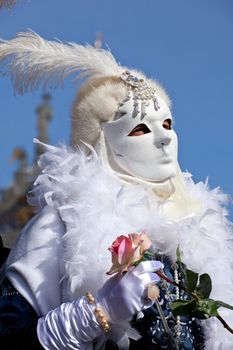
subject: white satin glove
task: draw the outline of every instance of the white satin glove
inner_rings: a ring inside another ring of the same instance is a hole
[[[160,261],[146,261],[139,264],[139,265],[124,275],[118,274],[108,280],[96,294],[96,299],[101,306],[109,321],[114,324],[124,323],[130,321],[133,316],[134,315],[141,310],[152,306],[153,301],[147,299],[147,286],[150,284],[157,283],[159,279],[158,275],[154,272],[164,267]]]
[[[38,320],[37,331],[38,338],[43,347],[48,350],[63,350],[67,349],[86,350],[93,349],[91,342],[102,334],[104,338],[104,332],[93,312],[93,308],[88,302],[86,297],[82,297],[71,303],[65,303],[56,309],[51,311],[43,317]],[[147,285],[159,282],[159,277],[153,272],[162,268],[163,264],[158,261],[147,261],[141,263],[135,268],[123,275],[119,274],[109,279],[96,294],[95,298],[110,322],[117,325],[124,325],[139,311],[152,305],[152,301],[146,299],[146,295]]]
[[[82,297],[71,303],[65,303],[56,309],[49,312],[38,320],[37,331],[38,339],[43,347],[48,350],[58,350],[75,349],[86,350],[93,349],[91,341],[101,335],[103,331],[94,314],[92,306],[87,301],[86,297]]]

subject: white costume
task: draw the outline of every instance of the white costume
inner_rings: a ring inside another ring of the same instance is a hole
[[[232,226],[226,218],[225,206],[227,198],[219,189],[209,190],[207,184],[202,183],[194,184],[189,174],[182,174],[177,163],[177,137],[171,126],[172,121],[169,98],[160,86],[138,73],[126,72],[124,68],[117,65],[109,53],[93,49],[69,45],[66,50],[70,61],[76,53],[78,62],[64,62],[58,67],[58,59],[47,74],[53,74],[52,78],[59,78],[79,69],[92,77],[81,89],[73,111],[73,124],[77,131],[77,139],[93,146],[86,145],[79,141],[80,148],[74,149],[44,145],[45,151],[39,162],[42,171],[30,196],[30,202],[41,210],[24,229],[6,264],[6,276],[20,293],[33,307],[41,318],[39,322],[38,336],[45,349],[59,349],[54,336],[51,344],[43,333],[55,327],[57,316],[60,333],[61,311],[47,320],[45,315],[65,302],[69,305],[78,300],[80,310],[86,310],[82,296],[89,290],[103,297],[102,285],[107,281],[106,273],[110,267],[110,256],[108,248],[118,235],[145,230],[152,242],[154,251],[170,257],[172,261],[176,261],[176,247],[180,246],[183,262],[190,268],[199,273],[207,273],[212,277],[213,287],[210,297],[233,305],[233,261]],[[44,45],[42,39],[31,33],[0,45],[0,59],[13,55],[17,58],[12,63],[16,89],[23,91],[28,85],[33,87],[44,79],[46,72],[46,57],[40,57],[40,64],[30,51],[30,44]],[[217,319],[212,318],[202,322],[205,338],[205,349],[217,349],[231,350],[233,346],[233,335],[226,331]],[[113,323],[111,336],[115,338],[120,348],[127,348],[126,332],[130,331],[120,316]],[[101,347],[106,336],[99,329],[90,313],[82,314],[88,325],[90,316],[92,321],[89,331],[97,341],[97,347]],[[92,349],[93,342],[83,336],[84,345],[70,344],[70,349]],[[222,308],[220,314],[233,327],[233,312]],[[50,43],[50,48],[54,50],[64,43]],[[60,349],[67,346],[61,334]],[[23,67],[26,54],[29,59],[28,67]],[[66,320],[64,324],[69,328],[74,326]],[[114,319],[110,309],[110,322]],[[144,82],[134,78],[143,77]],[[93,55],[92,60],[87,54]],[[129,293],[131,299],[135,297]]]

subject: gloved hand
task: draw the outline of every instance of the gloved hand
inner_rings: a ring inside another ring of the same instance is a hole
[[[113,323],[127,322],[139,311],[151,306],[154,302],[147,299],[147,286],[153,283],[157,283],[159,279],[158,275],[154,272],[164,267],[160,261],[146,261],[141,263],[130,271],[129,271],[124,275],[118,274],[108,280],[96,294],[96,299],[101,306],[109,321]]]
[[[83,350],[93,348],[89,346],[92,341],[103,334],[103,330],[93,311],[93,307],[88,302],[86,297],[82,297],[71,303],[65,303],[56,309],[51,311],[46,315],[38,320],[37,331],[39,340],[45,349],[49,350],[78,349]],[[163,264],[157,261],[147,261],[141,263],[135,268],[123,275],[119,274],[109,279],[95,295],[96,301],[100,306],[110,322],[117,324],[125,323],[130,320],[135,313],[147,307],[151,306],[154,302],[146,300],[146,290],[148,284],[159,282],[159,277],[153,272],[162,268]]]

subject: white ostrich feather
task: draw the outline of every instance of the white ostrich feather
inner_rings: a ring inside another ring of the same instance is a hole
[[[85,77],[114,76],[119,76],[122,72],[123,68],[119,66],[110,52],[102,49],[97,49],[89,45],[85,46],[69,42],[65,43],[58,40],[54,41],[48,41],[31,31],[20,33],[13,40],[0,40],[0,64],[3,64],[4,73],[10,75],[13,81],[15,91],[22,94],[29,90],[34,91],[38,86],[42,84],[44,88],[48,87],[53,88],[61,85],[67,76],[76,74],[76,80]]]

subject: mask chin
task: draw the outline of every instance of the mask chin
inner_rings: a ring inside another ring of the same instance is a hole
[[[166,182],[170,180],[176,176],[176,172],[173,165],[170,166],[170,170],[166,165],[166,169],[162,170],[160,166],[157,170],[156,166],[152,167],[147,166],[146,162],[144,163],[134,163],[129,161],[123,162],[118,160],[118,158],[113,156],[111,152],[111,150],[108,151],[109,156],[108,156],[111,160],[111,164],[113,169],[116,169],[123,174],[137,178],[138,178],[144,181],[156,183],[161,184]]]

